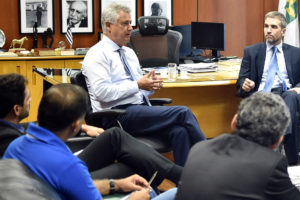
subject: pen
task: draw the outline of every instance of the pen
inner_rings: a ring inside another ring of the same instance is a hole
[[[158,172],[159,171],[155,171],[155,173],[154,173],[149,181],[149,185],[151,185],[151,184],[155,178]]]

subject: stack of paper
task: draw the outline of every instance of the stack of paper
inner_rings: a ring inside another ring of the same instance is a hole
[[[215,72],[217,69],[217,67],[215,63],[192,63],[190,64],[181,64],[179,67],[180,70],[182,70],[193,73],[208,72]]]
[[[299,189],[300,189],[300,166],[294,166],[292,167],[288,167],[288,173],[292,183]]]

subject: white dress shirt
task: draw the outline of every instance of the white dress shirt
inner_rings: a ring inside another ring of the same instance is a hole
[[[84,59],[82,65],[82,71],[86,78],[86,81],[90,97],[93,111],[97,111],[121,105],[130,104],[139,104],[143,103],[143,96],[138,87],[137,81],[132,81],[130,76],[126,74],[126,72],[118,51],[120,47],[115,43],[111,39],[104,35],[102,40],[96,44],[89,50]],[[125,50],[125,56],[132,70],[138,79],[142,78],[142,73],[138,59],[134,51],[130,48],[123,46],[121,48]],[[151,92],[148,91],[144,93],[150,96]]]
[[[277,53],[276,53],[279,70],[283,79],[284,79],[287,86],[287,88],[291,88],[291,85],[288,76],[285,62],[284,53],[282,49],[282,42],[276,46],[278,49]],[[258,91],[259,91],[263,90],[267,78],[267,74],[269,67],[270,62],[273,52],[271,48],[273,47],[272,45],[267,42],[266,41],[267,46],[266,51],[266,56],[265,61],[263,74],[262,78]],[[282,87],[281,83],[281,81],[276,72],[275,77],[275,79],[273,83],[272,88],[275,88]]]

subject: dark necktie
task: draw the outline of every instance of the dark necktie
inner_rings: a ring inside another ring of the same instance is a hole
[[[282,82],[283,91],[286,91],[287,89],[286,83],[285,82],[279,70],[277,59],[277,55],[276,54],[278,50],[277,47],[273,46],[272,49],[273,53],[270,61],[269,68],[267,72],[267,78],[265,84],[265,85],[262,91],[266,92],[270,92],[272,88],[273,83],[275,78],[276,73],[277,74],[279,78]]]
[[[119,49],[118,51],[122,62],[124,66],[125,70],[128,75],[130,75],[131,79],[135,81],[137,81],[137,79],[130,66],[129,65],[124,53],[124,49]],[[148,106],[152,106],[151,105],[150,101],[148,97],[142,89],[141,92]]]

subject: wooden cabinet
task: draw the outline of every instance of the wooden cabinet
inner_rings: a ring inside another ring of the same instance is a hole
[[[43,77],[34,72],[34,68],[44,68],[61,69],[65,68],[80,69],[81,67],[80,61],[81,62],[85,56],[50,56],[48,57],[4,57],[0,58],[0,74],[15,73],[21,74],[27,78],[29,90],[30,90],[32,99],[29,117],[28,117],[22,121],[37,121],[37,116],[38,106],[40,101],[43,94],[43,81],[44,81]]]

